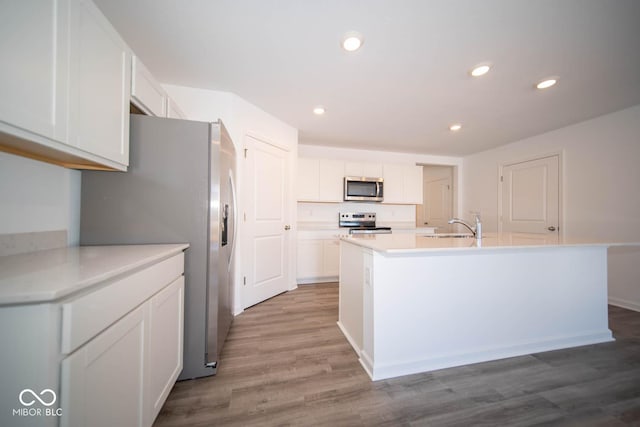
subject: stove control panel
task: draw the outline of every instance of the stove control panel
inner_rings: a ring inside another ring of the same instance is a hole
[[[340,212],[339,215],[339,227],[375,227],[376,217],[376,213],[344,213]]]

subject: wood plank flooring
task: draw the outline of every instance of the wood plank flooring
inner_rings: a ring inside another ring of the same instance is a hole
[[[453,368],[387,380],[371,382],[359,364],[356,356],[336,325],[338,294],[335,284],[302,285],[296,290],[278,296],[253,307],[236,317],[225,345],[217,376],[176,383],[154,426],[497,426],[561,425],[572,426],[640,426],[640,313],[609,306],[610,326],[616,338],[615,342],[537,354]]]

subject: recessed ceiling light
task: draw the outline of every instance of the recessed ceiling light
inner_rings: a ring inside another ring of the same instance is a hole
[[[471,70],[470,74],[475,77],[477,77],[481,76],[485,74],[490,70],[491,66],[486,64],[481,65],[477,66]]]
[[[449,128],[450,130],[455,132],[460,130],[462,127],[463,126],[459,123],[456,123],[449,126]]]
[[[557,79],[558,78],[554,77],[553,78],[549,78],[542,81],[537,84],[536,87],[538,89],[545,89],[555,85],[557,83]]]
[[[323,115],[325,112],[325,108],[321,106],[318,106],[313,109],[313,113],[317,115]]]
[[[364,41],[362,34],[355,31],[350,31],[345,34],[342,40],[342,47],[347,51],[352,52],[358,50],[362,45]]]

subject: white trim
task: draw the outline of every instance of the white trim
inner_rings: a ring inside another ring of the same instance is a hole
[[[361,362],[370,376],[374,381],[406,375],[477,363],[549,351],[614,341],[615,341],[609,329],[601,331],[595,331],[581,335],[552,338],[545,340],[480,350],[474,352],[455,355],[455,354],[418,360],[379,365],[373,369],[372,376],[361,357]]]
[[[611,305],[631,310],[638,312],[640,312],[640,303],[619,298],[613,297],[608,297],[608,303]]]
[[[246,137],[250,137],[260,141],[261,142],[272,146],[287,152],[287,153],[291,153],[292,151],[291,147],[277,142],[257,132],[253,131],[246,131],[244,137],[244,148],[248,148],[246,145]]]
[[[338,282],[339,280],[339,276],[331,276],[327,277],[318,277],[306,278],[296,279],[297,284],[299,285],[303,285],[319,283],[331,283]]]
[[[340,321],[336,321],[337,325],[353,349],[356,353],[356,354],[360,359],[361,355],[361,349],[359,349],[353,337],[349,334],[347,330],[342,324]]]

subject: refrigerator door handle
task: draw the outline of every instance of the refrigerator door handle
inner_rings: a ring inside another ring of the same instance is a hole
[[[235,251],[236,238],[237,234],[237,211],[236,192],[235,185],[233,177],[233,171],[229,170],[229,183],[231,191],[231,200],[233,212],[233,224],[232,229],[231,244],[229,260],[227,268],[229,272],[231,270],[231,266]]]

